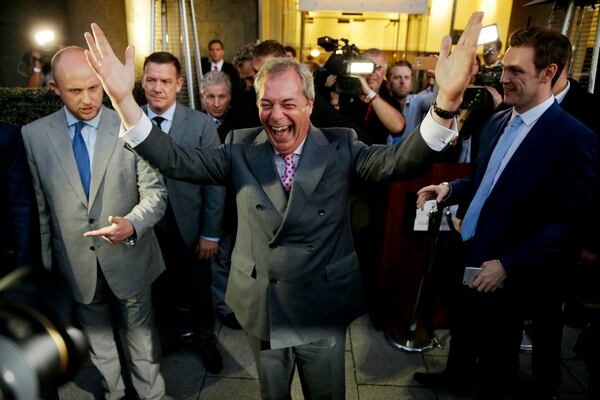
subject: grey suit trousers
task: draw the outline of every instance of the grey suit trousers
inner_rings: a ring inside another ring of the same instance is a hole
[[[304,397],[308,400],[343,400],[345,396],[345,340],[347,327],[343,326],[330,331],[328,337],[310,343],[279,349],[270,349],[268,343],[248,334],[248,339],[258,372],[261,396],[265,400],[291,400],[290,390],[295,368],[297,367]]]
[[[123,300],[116,299],[110,289],[99,267],[96,291],[90,304],[76,303],[76,314],[90,343],[90,352],[91,360],[104,378],[107,400],[119,399],[125,396],[125,386],[121,373],[121,367],[115,341],[115,331],[113,321],[118,320],[126,336],[127,350],[132,361],[131,374],[132,383],[140,399],[159,399],[165,395],[165,383],[160,371],[159,361],[160,357],[160,347],[157,333],[154,324],[151,299],[151,291],[150,287],[131,297]],[[118,315],[112,315],[115,310]]]

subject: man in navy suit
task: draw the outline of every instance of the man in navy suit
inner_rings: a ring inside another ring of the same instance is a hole
[[[537,343],[545,339],[544,332],[561,332],[554,327],[560,323],[562,281],[569,272],[564,269],[576,253],[578,227],[590,207],[598,145],[596,134],[561,109],[552,95],[553,78],[563,67],[554,53],[560,34],[543,28],[531,27],[514,32],[510,38],[510,47],[505,54],[501,83],[504,89],[504,102],[513,107],[493,116],[483,129],[480,150],[471,175],[454,181],[425,187],[418,192],[417,206],[422,207],[426,200],[434,199],[450,204],[466,201],[469,206],[460,231],[464,242],[464,267],[481,267],[480,273],[470,284],[457,290],[451,323],[452,340],[446,370],[437,374],[415,373],[415,379],[424,385],[466,395],[474,378],[479,381],[478,399],[502,399],[518,371],[523,319],[525,312],[540,322],[532,334]],[[539,381],[537,397],[555,399],[561,375]]]
[[[0,278],[8,273],[14,268],[39,263],[39,254],[40,250],[38,217],[29,168],[19,127],[8,123],[0,122],[0,221],[4,228],[0,234]]]

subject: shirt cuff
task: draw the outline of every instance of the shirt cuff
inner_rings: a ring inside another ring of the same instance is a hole
[[[220,240],[220,238],[218,237],[210,237],[202,236],[199,238],[206,240],[214,242],[219,242]]]
[[[145,113],[142,112],[140,118],[137,123],[128,130],[127,131],[122,123],[120,127],[119,138],[126,142],[130,146],[133,148],[143,142],[149,135],[152,128],[152,123]]]
[[[458,134],[456,127],[456,119],[453,119],[451,128],[447,128],[441,125],[432,118],[432,108],[430,108],[422,122],[420,127],[420,131],[423,139],[430,148],[435,151],[441,151],[447,147]]]

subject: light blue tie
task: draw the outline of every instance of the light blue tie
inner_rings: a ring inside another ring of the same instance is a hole
[[[512,144],[523,121],[518,114],[512,123],[508,132],[502,135],[494,149],[489,161],[483,178],[478,188],[476,193],[471,202],[463,220],[461,230],[461,236],[464,241],[471,239],[474,236],[477,223],[481,210],[491,191],[494,180],[503,159],[511,144]]]
[[[72,144],[74,154],[83,188],[87,198],[89,198],[89,189],[91,176],[90,169],[90,160],[86,145],[81,133],[82,129],[87,123],[80,121],[75,124],[75,132]]]

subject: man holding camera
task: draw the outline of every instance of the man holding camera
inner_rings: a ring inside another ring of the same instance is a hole
[[[390,135],[397,136],[404,130],[405,122],[398,103],[390,94],[387,86],[384,82],[387,68],[387,63],[385,55],[381,50],[373,48],[365,51],[361,54],[362,58],[373,61],[374,71],[366,76],[358,75],[354,77],[360,81],[360,93],[355,95],[340,94],[339,105],[339,111],[366,131],[370,140],[366,140],[366,144],[386,144]]]
[[[466,280],[456,291],[455,303],[452,308],[451,345],[445,372],[435,374],[415,373],[415,379],[424,385],[464,395],[470,391],[473,381],[479,381],[478,399],[502,399],[513,383],[519,368],[519,352],[524,316],[531,315],[539,322],[532,332],[535,346],[552,345],[555,335],[560,335],[562,292],[564,288],[564,266],[570,265],[577,248],[580,225],[590,207],[598,148],[598,140],[594,133],[561,109],[552,94],[553,77],[563,69],[566,60],[555,60],[555,50],[563,39],[559,33],[536,26],[515,31],[510,38],[510,46],[504,57],[501,83],[504,89],[504,103],[513,107],[494,115],[483,129],[479,153],[471,175],[451,182],[424,187],[418,193],[417,207],[422,207],[426,200],[434,199],[449,204],[464,202],[469,205],[460,229],[463,241],[464,267],[481,268],[474,281]],[[536,376],[539,398],[554,399],[561,379],[560,369],[551,365],[542,376]],[[532,358],[532,364],[544,363],[537,352]]]

